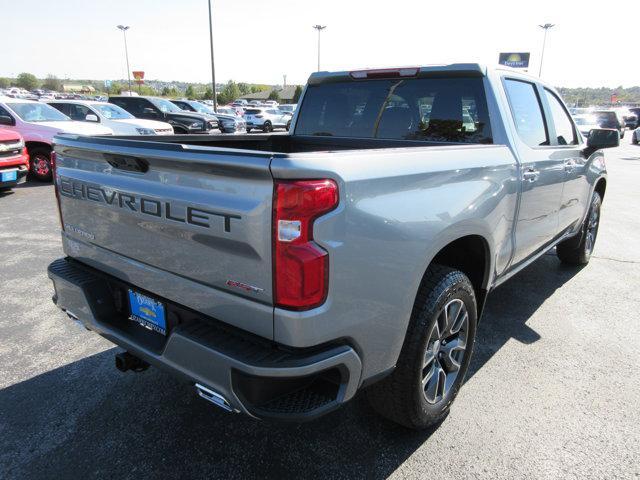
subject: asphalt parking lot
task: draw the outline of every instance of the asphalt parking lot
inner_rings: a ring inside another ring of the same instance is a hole
[[[118,372],[113,366],[116,347],[94,334],[79,329],[51,304],[52,287],[46,276],[47,263],[62,255],[52,186],[31,182],[0,198],[0,477],[9,479],[66,478],[496,478],[640,478],[640,238],[640,147],[631,146],[629,134],[620,148],[606,152],[609,180],[598,241],[591,263],[582,269],[563,267],[551,252],[492,294],[481,326],[470,373],[449,417],[434,431],[412,432],[378,418],[360,395],[341,410],[308,424],[273,424],[225,413],[197,397],[192,388],[153,368],[139,374]]]

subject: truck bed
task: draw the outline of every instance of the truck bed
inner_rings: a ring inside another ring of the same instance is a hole
[[[218,135],[183,135],[161,136],[117,136],[108,138],[106,144],[111,144],[115,141],[126,140],[160,143],[215,147],[248,150],[271,153],[302,153],[306,152],[371,149],[410,147],[443,146],[452,146],[451,142],[445,143],[428,141],[352,138],[321,136],[313,136],[289,135],[285,133],[275,133],[273,134]],[[458,145],[470,145],[465,142]]]

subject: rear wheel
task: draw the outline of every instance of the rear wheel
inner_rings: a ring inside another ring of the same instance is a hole
[[[463,272],[439,265],[430,265],[415,302],[411,319],[400,355],[393,373],[368,389],[368,398],[374,409],[382,415],[409,428],[422,429],[438,423],[445,418],[462,384],[471,358],[476,332],[477,312],[475,296],[472,284]]]
[[[289,131],[291,126],[291,121],[288,121],[286,125],[286,130]]]
[[[30,161],[30,170],[32,175],[38,180],[44,182],[51,181],[52,177],[51,160],[51,150],[41,147],[30,149],[29,151]]]
[[[634,145],[638,145],[639,144],[639,140],[638,137],[640,134],[638,132],[634,132],[634,134],[632,138],[632,142]]]
[[[266,121],[263,126],[263,132],[267,133],[272,131],[273,129],[271,122],[267,121]]]
[[[250,133],[252,129],[250,128],[246,128],[246,132],[249,133]]]
[[[556,248],[556,252],[560,260],[564,263],[574,265],[583,265],[589,262],[595,243],[598,231],[600,219],[600,213],[602,201],[600,194],[595,191],[592,196],[590,207],[579,234],[560,243]]]

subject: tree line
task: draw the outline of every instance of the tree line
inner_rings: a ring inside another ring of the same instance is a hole
[[[203,84],[188,84],[183,90],[171,85],[157,89],[150,85],[144,84],[142,85],[132,85],[132,89],[142,95],[155,95],[169,97],[178,97],[182,96],[192,99],[212,99],[213,95],[211,86]],[[23,72],[14,79],[0,77],[0,88],[18,87],[30,91],[39,88],[55,91],[63,91],[63,81],[52,74],[43,79],[39,79],[31,73]],[[252,84],[244,82],[236,82],[230,79],[217,93],[218,104],[227,104],[244,95],[269,90],[270,86],[262,84]],[[127,82],[112,82],[109,88],[105,88],[103,82],[87,80],[69,80],[70,83],[94,86],[97,93],[102,92],[108,94],[119,94],[123,91],[128,90]],[[274,89],[270,92],[269,99],[280,101],[278,92]],[[303,87],[297,86],[295,101],[299,98]]]

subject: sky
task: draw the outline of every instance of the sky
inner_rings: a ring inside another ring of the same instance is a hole
[[[288,84],[303,84],[317,67],[317,33],[311,26],[319,24],[328,26],[321,34],[321,70],[344,70],[461,62],[496,63],[500,52],[531,52],[531,72],[537,75],[543,38],[539,24],[553,23],[547,38],[542,77],[557,87],[626,87],[640,84],[640,67],[630,39],[637,35],[637,17],[621,14],[611,18],[602,18],[612,13],[594,1],[556,0],[517,1],[347,0],[212,0],[216,78],[218,83],[230,80],[281,85],[286,74]],[[147,79],[209,82],[211,78],[207,0],[0,0],[3,36],[0,48],[0,76],[14,77],[25,71],[42,78],[51,73],[61,78],[106,79],[127,78],[122,34],[115,26],[122,23],[131,27],[127,34],[131,70],[143,70]]]

